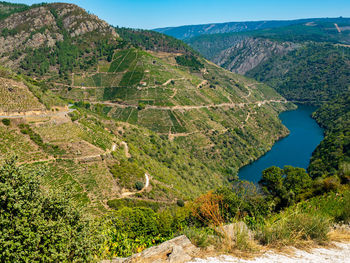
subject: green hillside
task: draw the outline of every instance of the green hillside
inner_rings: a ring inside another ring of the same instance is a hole
[[[290,100],[313,102],[317,103],[328,100],[345,91],[347,91],[350,85],[350,48],[344,46],[328,44],[310,43],[283,56],[279,56],[273,57],[247,73],[246,75],[255,78],[259,81],[264,82],[273,87],[284,96]]]
[[[336,19],[321,19],[298,24],[275,28],[269,28],[247,32],[204,35],[187,40],[192,47],[217,64],[233,72],[243,74],[265,83],[274,88],[288,100],[304,102],[317,103],[328,100],[346,90],[349,85],[349,49],[348,45],[350,42],[349,19],[344,18]]]
[[[200,36],[204,36],[203,37],[216,34],[225,34],[234,33],[255,31],[260,30],[265,30],[268,32],[276,32],[280,30],[278,29],[290,26],[292,27],[296,25],[305,24],[315,25],[315,23],[324,23],[324,24],[349,22],[348,18],[308,18],[310,19],[287,20],[255,21],[237,22],[217,23],[197,25],[191,25],[175,27],[159,28],[153,30],[182,40],[186,40]],[[318,29],[316,30],[312,29],[312,31],[319,33],[321,31]],[[285,33],[289,36],[289,31]],[[280,31],[285,32],[283,29]]]
[[[318,111],[314,113],[314,117],[321,126],[325,128],[326,134],[325,138],[317,148],[313,154],[309,168],[310,174],[315,178],[320,177],[324,178],[328,177],[332,178],[335,183],[349,183],[350,175],[350,97],[349,90],[342,95],[337,97],[337,98],[322,106]]]
[[[285,99],[268,86],[227,71],[207,61],[181,41],[152,31],[114,28],[76,6],[68,4],[45,4],[15,13],[0,21],[0,29],[5,30],[3,46],[8,49],[0,48],[3,64],[15,70],[33,77],[37,81],[27,78],[28,82],[33,84],[29,90],[34,96],[30,103],[14,103],[19,108],[25,106],[33,111],[36,106],[35,101],[46,106],[46,110],[37,116],[20,116],[11,120],[10,125],[1,126],[3,137],[8,139],[2,142],[2,160],[12,154],[17,154],[21,164],[26,164],[30,169],[45,168],[47,176],[43,177],[43,184],[49,188],[60,188],[72,186],[80,203],[98,213],[110,209],[109,205],[123,202],[124,197],[162,205],[174,203],[178,199],[190,199],[213,188],[226,184],[235,179],[239,168],[258,158],[271,148],[275,141],[289,133],[278,118],[278,113],[294,105],[287,104]],[[75,109],[55,106],[61,99],[73,104]],[[48,26],[41,28],[34,21],[45,20],[49,20]],[[48,105],[49,97],[56,103]],[[36,91],[43,92],[46,96],[39,96]],[[7,32],[9,25],[15,30]],[[33,41],[40,38],[45,41]]]

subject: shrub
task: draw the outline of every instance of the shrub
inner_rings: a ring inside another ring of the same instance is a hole
[[[198,220],[204,224],[209,226],[210,225],[218,226],[223,224],[224,223],[224,219],[223,219],[221,210],[223,197],[220,195],[215,194],[212,192],[208,192],[208,193],[201,196],[195,200],[193,205],[192,212],[193,216],[198,219]]]
[[[218,227],[216,230],[218,237],[217,247],[225,252],[232,252],[237,249],[244,251],[252,251],[254,246],[250,236],[248,227],[242,222],[232,224],[222,227]]]
[[[40,186],[39,175],[43,172],[39,170],[36,174],[15,166],[15,160],[9,160],[0,169],[0,245],[2,253],[0,253],[0,262],[91,262],[101,246],[101,240],[96,233],[97,228],[92,221],[83,217],[81,211],[73,205],[70,196],[66,193],[43,192]]]
[[[146,108],[146,104],[142,102],[141,102],[139,103],[138,104],[138,110],[142,110]]]
[[[110,239],[108,243],[109,249],[113,256],[120,256],[125,257],[141,251],[149,246],[158,244],[167,240],[167,237],[162,236],[159,230],[159,225],[158,216],[152,209],[146,208],[124,208],[119,210],[111,216],[107,226],[108,231],[108,235]]]
[[[184,207],[185,204],[183,200],[179,199],[177,201],[177,205],[180,207]]]
[[[10,126],[11,122],[11,120],[9,119],[2,119],[2,123],[6,126]]]
[[[259,182],[262,188],[263,192],[275,202],[277,210],[291,205],[298,201],[303,200],[307,196],[311,189],[312,185],[312,180],[310,176],[306,173],[305,169],[290,166],[286,166],[282,169],[278,167],[273,166],[264,170],[263,173],[262,178]]]
[[[197,228],[191,227],[193,228],[186,228],[184,232],[184,236],[185,234],[195,246],[202,248],[208,247],[211,243],[213,243],[212,237],[210,237],[210,234],[212,235],[212,233],[207,233],[209,232],[209,230],[205,228]]]
[[[140,191],[144,188],[144,183],[139,181],[135,183],[135,188]]]
[[[119,199],[109,200],[107,203],[108,206],[116,210],[123,209],[121,208],[128,207],[146,207],[150,208],[155,211],[159,211],[157,210],[163,205],[157,202],[152,202],[143,200],[139,200],[135,199],[126,198],[124,199]]]

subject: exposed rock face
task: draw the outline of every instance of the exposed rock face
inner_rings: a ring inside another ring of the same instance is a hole
[[[157,246],[147,249],[140,253],[134,255],[128,258],[118,258],[111,260],[105,260],[100,263],[164,263],[182,263],[190,261],[194,257],[198,254],[199,250],[198,248],[194,246],[186,236],[183,235],[176,238],[163,243]]]
[[[33,8],[23,12],[16,13],[5,19],[0,21],[0,33],[4,28],[11,32],[7,35],[0,35],[0,53],[8,53],[14,50],[20,50],[28,47],[37,48],[43,46],[52,47],[58,41],[63,41],[63,31],[66,31],[72,38],[93,32],[113,38],[117,37],[117,34],[113,28],[104,21],[100,20],[97,16],[89,14],[83,9],[73,4],[67,4],[55,3]]]
[[[282,55],[298,47],[298,45],[288,42],[282,43],[266,39],[254,38],[246,38],[234,44],[230,47],[224,50],[213,59],[213,62],[233,72],[240,74],[244,74],[257,66],[271,57],[275,55]]]

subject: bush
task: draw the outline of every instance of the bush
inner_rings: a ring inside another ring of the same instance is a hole
[[[252,251],[254,246],[250,236],[248,227],[242,222],[237,222],[239,223],[234,223],[223,227],[219,227],[215,230],[218,236],[217,248],[225,252],[233,252],[237,249],[243,251]]]
[[[212,234],[212,230],[211,233],[208,229],[202,228],[187,228],[186,230],[185,228],[184,235],[185,235],[190,239],[191,243],[198,247],[203,248],[207,247],[212,243],[213,243],[212,237],[210,237]]]
[[[184,207],[185,204],[183,200],[179,199],[177,201],[177,205],[180,207]]]
[[[110,217],[107,228],[110,239],[108,243],[109,249],[113,256],[117,256],[126,257],[138,252],[140,252],[147,247],[161,243],[167,240],[167,237],[163,235],[160,231],[158,216],[152,209],[146,208],[122,208]]]
[[[138,104],[138,110],[142,110],[146,108],[146,104],[142,102],[141,102],[139,103]]]
[[[0,258],[0,262],[91,262],[96,254],[97,254],[101,244],[101,240],[96,233],[97,229],[92,220],[84,219],[80,210],[74,206],[69,195],[66,193],[43,192],[40,186],[40,182],[38,177],[42,171],[36,173],[28,172],[23,169],[15,166],[15,160],[9,160],[0,169],[0,245],[1,249]]]
[[[287,207],[306,198],[310,194],[312,187],[312,178],[306,173],[305,169],[290,166],[286,166],[282,169],[278,167],[273,166],[264,170],[263,172],[262,179],[258,182],[261,186],[264,193],[271,199],[275,202],[277,210],[286,207]]]
[[[139,181],[135,183],[135,188],[140,191],[144,188],[144,183]]]
[[[125,207],[146,207],[150,208],[155,211],[159,211],[157,210],[163,205],[157,202],[153,202],[149,201],[126,198],[124,199],[119,199],[109,200],[107,203],[107,205],[113,209],[117,210],[121,209]],[[164,203],[163,207],[165,205]]]
[[[11,122],[11,120],[9,119],[2,119],[2,123],[6,126],[10,126]]]

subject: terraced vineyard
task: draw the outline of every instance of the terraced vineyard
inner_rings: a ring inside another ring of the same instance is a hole
[[[180,199],[187,200],[212,189],[229,183],[235,179],[239,168],[264,154],[274,142],[289,133],[277,117],[280,112],[293,106],[271,88],[255,81],[229,72],[205,60],[182,42],[155,32],[118,29],[124,40],[107,24],[89,15],[83,15],[84,19],[96,25],[92,31],[76,35],[75,23],[64,28],[55,27],[55,31],[47,35],[61,33],[64,39],[53,47],[34,47],[18,60],[22,72],[37,76],[36,80],[11,73],[0,76],[17,87],[13,92],[5,88],[1,97],[9,101],[6,107],[18,111],[41,109],[43,114],[13,117],[9,125],[0,123],[0,135],[7,140],[0,141],[0,160],[6,158],[12,153],[18,155],[18,162],[28,169],[45,168],[46,172],[42,177],[43,188],[69,188],[76,198],[83,206],[96,213],[109,209],[108,204],[123,203],[126,196],[139,201],[169,205]],[[64,12],[65,4],[51,4],[42,6],[53,25],[61,25],[61,21],[84,11],[68,4],[69,13]],[[34,6],[25,12],[29,21],[34,18],[30,14],[39,14]],[[74,51],[75,60],[71,63],[72,57],[67,58],[67,50]],[[74,20],[80,25],[83,21],[74,16]],[[4,61],[14,54],[9,50]],[[69,103],[74,104],[74,109],[66,109]],[[86,43],[92,43],[90,48],[83,48]],[[6,18],[7,23],[13,21],[11,16]],[[14,37],[19,37],[19,33],[14,32]],[[19,97],[16,92],[22,92]],[[41,64],[48,66],[41,68]]]

